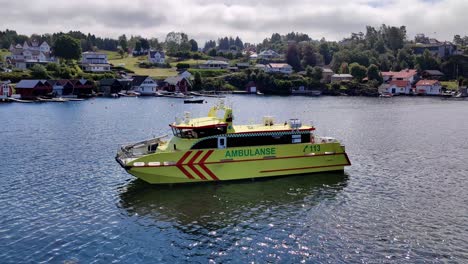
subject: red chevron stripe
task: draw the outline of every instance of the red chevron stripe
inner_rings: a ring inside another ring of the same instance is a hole
[[[205,156],[199,161],[199,163],[204,164],[205,162],[208,158],[214,151],[215,150],[209,150]]]
[[[219,178],[210,170],[203,164],[199,164],[200,167],[214,180],[219,180]]]
[[[207,180],[207,179],[194,165],[194,163],[197,159],[203,152],[204,151],[198,151],[190,160],[188,163],[189,168],[191,168],[194,173],[195,171],[195,173],[200,179]]]
[[[183,156],[177,163],[177,165],[178,165],[182,164],[185,160],[192,152],[193,151],[190,151],[186,152]]]
[[[181,166],[176,166],[190,179],[195,179],[186,169]]]
[[[198,168],[197,170],[193,164],[190,164],[189,166],[201,179],[206,180],[208,179],[198,170]]]
[[[219,180],[219,178],[210,170],[204,165],[205,162],[208,158],[214,151],[215,150],[209,150],[205,156],[201,159],[198,165],[214,180]]]
[[[194,163],[197,158],[204,152],[202,151],[198,151],[192,158],[188,163],[189,165]]]
[[[182,165],[183,163],[192,152],[193,151],[187,151],[183,156],[176,164],[177,168],[183,172],[189,179],[195,179]]]

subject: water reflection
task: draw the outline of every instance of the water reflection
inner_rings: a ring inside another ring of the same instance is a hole
[[[337,193],[347,186],[348,176],[343,173],[319,173],[321,174],[302,175],[252,181],[250,180],[218,183],[170,186],[161,186],[151,185],[139,180],[135,180],[125,186],[120,195],[120,204],[129,215],[152,220],[153,221],[170,223],[180,227],[196,225],[206,229],[213,230],[250,220],[268,212],[282,212],[286,217],[290,217],[305,206],[311,207],[327,199],[334,199]]]

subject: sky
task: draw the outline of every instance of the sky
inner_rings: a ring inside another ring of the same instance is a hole
[[[395,26],[406,25],[409,39],[419,32],[441,40],[452,40],[455,33],[463,36],[468,35],[468,0],[303,0],[173,0],[25,0],[0,0],[1,12],[0,30],[12,29],[21,34],[64,32],[77,30],[103,37],[116,37],[122,34],[155,37],[163,41],[167,33],[173,31],[186,33],[200,43],[207,40],[227,36],[239,36],[244,42],[257,43],[274,33],[304,32],[314,39],[340,40],[349,36],[351,32],[365,32],[366,25],[378,27],[382,24]]]

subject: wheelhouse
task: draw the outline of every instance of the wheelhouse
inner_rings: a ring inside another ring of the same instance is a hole
[[[218,124],[214,125],[204,126],[199,127],[193,126],[184,126],[170,125],[171,128],[174,136],[181,138],[190,139],[196,139],[201,138],[218,135],[226,134],[227,132],[227,124]]]

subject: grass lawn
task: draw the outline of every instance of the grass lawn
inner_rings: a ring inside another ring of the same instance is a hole
[[[97,52],[106,53],[108,57],[108,60],[120,59],[121,57],[117,51],[110,51],[104,50],[100,50]]]
[[[458,82],[456,81],[442,81],[441,83],[443,87],[447,87],[447,89],[452,90],[458,90]]]
[[[188,60],[178,61],[174,61],[169,64],[173,67],[174,67],[179,63],[183,63],[188,64],[192,66],[195,66],[203,63],[207,61],[205,60],[198,60],[190,59]]]
[[[11,53],[9,50],[5,49],[0,49],[0,61],[4,61],[4,56],[6,55],[10,55]]]
[[[128,56],[121,59],[120,55],[117,54],[117,58],[109,58],[109,62],[117,66],[122,66],[128,69],[134,71],[138,75],[147,75],[157,79],[163,79],[167,77],[177,75],[177,71],[176,71],[175,67],[169,68],[154,68],[150,69],[142,68],[138,67],[138,63],[146,61],[146,57],[144,56],[140,57],[136,57]]]

